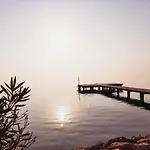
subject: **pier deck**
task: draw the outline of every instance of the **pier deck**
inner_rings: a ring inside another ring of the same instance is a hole
[[[116,91],[118,98],[121,91],[126,91],[127,93],[127,97],[130,101],[130,94],[131,92],[135,92],[140,94],[140,100],[143,104],[144,102],[144,94],[150,94],[150,89],[146,89],[140,88],[131,87],[123,86],[123,83],[96,83],[92,84],[84,84],[78,85],[78,92],[83,94],[90,93],[95,93],[106,94],[110,94],[108,95],[115,93]]]

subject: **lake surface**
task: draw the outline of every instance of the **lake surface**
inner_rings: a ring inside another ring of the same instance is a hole
[[[80,83],[84,84],[116,82],[122,82],[127,86],[132,86],[142,88],[150,88],[150,40],[150,1],[140,1],[114,0],[60,0],[19,0],[7,2],[6,0],[0,0],[0,60],[1,68],[0,83],[8,82],[11,76],[17,76],[17,82],[25,81],[25,84],[32,89],[31,98],[27,105],[29,112],[29,119],[30,125],[28,129],[33,132],[37,138],[35,143],[28,150],[68,150],[83,145],[90,145],[95,144],[100,141],[104,142],[111,138],[118,136],[125,136],[129,137],[140,134],[148,134],[150,126],[150,112],[100,95],[81,95],[79,100],[77,89],[77,78],[80,77]],[[150,97],[146,97],[146,101],[150,101]],[[135,97],[139,96],[130,94]]]
[[[37,137],[36,142],[28,150],[47,150],[51,149],[56,150],[69,150],[76,147],[84,145],[90,145],[95,144],[100,141],[104,142],[112,138],[119,136],[123,136],[132,137],[133,135],[144,134],[144,135],[149,133],[150,120],[149,118],[150,112],[146,110],[129,105],[118,101],[114,99],[111,99],[101,95],[80,95],[80,101],[76,89],[74,89],[67,93],[67,91],[59,92],[54,95],[52,91],[47,96],[43,96],[35,97],[33,92],[30,102],[26,105],[29,112],[30,123],[29,130],[33,131],[35,136]],[[146,101],[150,101],[150,99],[147,95]],[[133,97],[137,97],[139,95],[130,95]]]

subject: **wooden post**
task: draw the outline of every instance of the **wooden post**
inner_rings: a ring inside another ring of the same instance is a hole
[[[129,101],[130,99],[130,91],[127,91],[127,97]]]
[[[94,87],[90,87],[90,91],[93,91]]]
[[[140,95],[140,99],[143,104],[144,102],[144,93],[141,92]]]
[[[117,89],[117,96],[119,99],[119,93],[120,93],[119,89]]]
[[[85,92],[85,87],[82,87],[83,92]]]
[[[81,87],[82,86],[78,85],[78,92],[81,93]]]
[[[113,92],[115,90],[112,88],[110,88],[111,92]]]

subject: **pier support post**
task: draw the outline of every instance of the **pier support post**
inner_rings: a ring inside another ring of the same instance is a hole
[[[140,93],[140,100],[143,104],[144,102],[144,93]]]
[[[112,92],[115,92],[115,90],[116,89],[112,88]]]
[[[83,92],[85,92],[86,88],[85,87],[81,87],[83,88]]]
[[[117,89],[117,96],[119,99],[119,93],[120,93],[119,89]]]
[[[90,91],[94,91],[94,87],[90,87]]]
[[[78,92],[81,93],[81,87],[82,86],[78,85]]]
[[[130,99],[130,91],[127,91],[127,97],[129,101]]]

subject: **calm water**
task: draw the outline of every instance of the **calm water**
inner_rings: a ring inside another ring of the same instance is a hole
[[[76,91],[77,76],[79,76],[82,83],[122,82],[127,86],[150,88],[150,40],[150,1],[136,1],[138,2],[123,0],[118,1],[108,0],[28,0],[17,0],[9,3],[5,0],[0,0],[0,61],[1,67],[0,84],[8,81],[11,76],[17,76],[17,82],[27,81],[25,82],[32,90],[31,100],[26,104],[29,111],[29,121],[30,123],[29,130],[34,132],[34,134],[37,138],[36,142],[30,148],[30,150],[68,150],[83,145],[90,145],[95,144],[100,141],[104,141],[117,136],[130,136],[149,133],[150,121],[150,111],[143,110],[99,95],[81,95],[80,100]],[[146,97],[146,101],[150,101],[150,97]],[[138,95],[131,95],[136,97]]]
[[[118,136],[125,136],[130,137],[134,135],[142,134],[146,134],[150,133],[149,131],[150,121],[149,116],[150,112],[146,110],[131,106],[127,104],[119,102],[113,99],[107,98],[101,95],[81,95],[79,101],[78,95],[75,89],[68,93],[64,92],[54,95],[49,93],[49,95],[42,97],[34,97],[34,92],[28,105],[30,120],[30,130],[33,131],[37,138],[36,142],[28,149],[33,150],[47,150],[51,149],[56,150],[67,150],[83,145],[90,145],[95,144],[100,141],[104,142],[109,139]],[[147,102],[150,98],[146,97]],[[135,97],[138,95],[133,95],[131,96]]]

